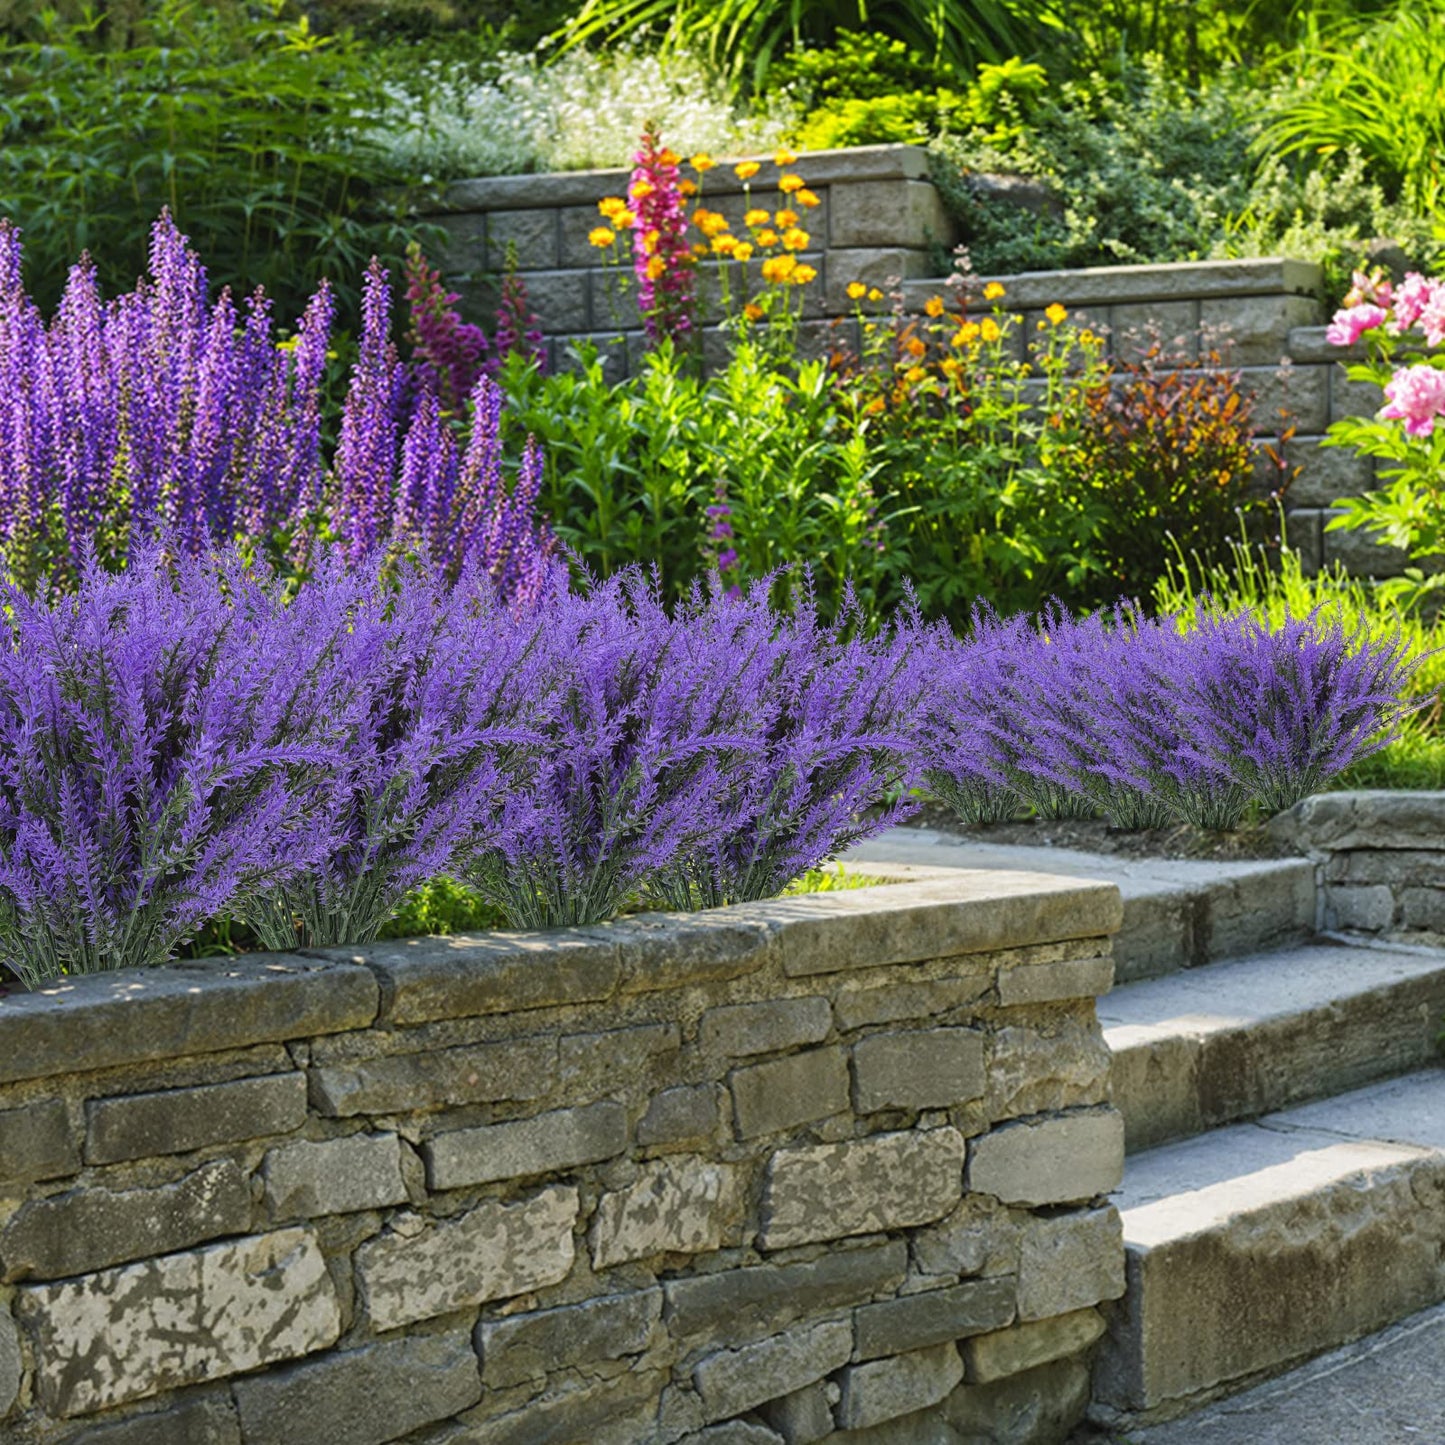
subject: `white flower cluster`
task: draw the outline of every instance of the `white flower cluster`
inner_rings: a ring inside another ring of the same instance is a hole
[[[503,54],[480,81],[431,61],[404,80],[390,79],[383,88],[391,103],[390,121],[371,137],[397,166],[419,180],[627,166],[645,121],[654,123],[667,144],[685,155],[703,150],[723,155],[774,148],[795,117],[783,108],[748,115],[732,103],[701,60],[679,54],[659,55],[624,46],[602,54],[575,49],[546,64],[536,55]]]

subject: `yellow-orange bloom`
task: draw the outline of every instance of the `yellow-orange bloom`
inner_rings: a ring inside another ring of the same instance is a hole
[[[796,258],[788,253],[766,259],[761,267],[763,279],[770,282],[786,282],[797,266]]]
[[[778,184],[779,189],[786,194],[794,193],[800,191],[806,186],[803,178],[791,172],[780,177]]]
[[[660,241],[660,229],[651,227],[642,237],[642,248],[645,254],[650,254],[656,251]]]
[[[989,317],[983,320],[980,327],[980,332],[983,342],[990,343],[997,341],[1003,333],[993,318]]]
[[[737,245],[736,238],[729,233],[725,233],[712,240],[712,249],[715,253],[723,255],[731,254]]]
[[[680,158],[677,153],[669,148],[665,148],[658,157],[658,162],[664,166],[677,166],[680,162]]]
[[[715,167],[716,161],[707,153],[703,152],[693,156],[690,163],[695,171],[699,173],[704,173]]]
[[[764,228],[757,233],[757,243],[765,247],[775,246],[779,238],[776,232],[769,228]]]
[[[699,258],[706,257],[709,253],[709,246],[703,242],[698,242],[693,244],[691,250],[693,255]]]
[[[909,354],[917,358],[922,357],[926,352],[926,344],[920,339],[916,337],[910,337],[906,344],[906,348]]]
[[[761,168],[759,163],[755,161],[744,161],[735,166],[735,173],[739,179],[746,181],[757,175]]]
[[[944,303],[942,298],[936,295],[929,298],[925,304],[925,312],[931,318],[939,318],[944,312]]]
[[[745,212],[744,223],[751,228],[765,227],[769,222],[770,218],[768,211],[760,208],[754,208]]]
[[[878,287],[872,287],[868,292],[867,299],[874,302],[883,299],[883,293]]]
[[[618,197],[606,197],[598,202],[598,210],[605,217],[609,218],[626,208],[626,202]]]
[[[953,347],[964,347],[970,345],[978,339],[980,329],[977,323],[970,321],[966,321],[955,334],[950,342]]]
[[[847,286],[847,296],[854,301],[862,299],[866,294],[868,289],[863,283],[854,281]]]
[[[1056,302],[1045,309],[1045,316],[1050,323],[1056,326],[1062,323],[1067,317],[1067,309],[1061,304]]]
[[[744,241],[736,244],[733,251],[734,258],[741,262],[745,262],[749,260],[753,254],[754,250],[752,243]]]
[[[809,233],[797,227],[791,227],[782,234],[782,243],[786,249],[793,251],[800,251],[806,248],[810,241]]]
[[[620,230],[630,229],[636,222],[636,214],[630,210],[625,208],[614,213],[611,217],[614,226]]]
[[[781,168],[794,164],[797,158],[795,154],[785,148],[780,148],[775,152],[774,159],[775,165]]]
[[[962,364],[956,357],[945,357],[939,364],[941,372],[951,377],[957,377],[962,371]]]
[[[797,265],[792,272],[790,279],[795,284],[801,285],[806,284],[816,279],[818,273],[814,267],[805,263]]]
[[[667,269],[666,261],[660,256],[652,256],[646,263],[645,271],[648,278],[654,280],[660,279],[665,273]]]
[[[923,380],[927,374],[926,369],[920,366],[914,366],[907,371],[905,375],[905,380],[911,383],[916,383]]]
[[[865,405],[864,411],[870,414],[876,414],[882,412],[885,406],[883,398],[879,397],[874,397]]]
[[[1006,288],[1000,283],[995,281],[987,284],[984,289],[983,295],[985,300],[992,301],[1002,298],[1006,293]]]
[[[651,182],[644,179],[638,179],[629,186],[628,195],[635,200],[644,199],[653,194],[656,188]]]
[[[605,248],[612,245],[616,238],[614,231],[606,227],[596,227],[589,232],[588,239],[591,245],[598,248]]]
[[[751,322],[755,322],[761,319],[764,314],[763,308],[755,303],[748,303],[743,309],[743,314],[746,319]]]
[[[777,226],[781,228],[796,226],[800,218],[797,212],[789,209],[781,209],[775,213],[773,218]]]
[[[695,182],[686,178],[684,178],[678,181],[678,189],[680,194],[686,197],[691,197],[697,194],[699,188]]]
[[[1083,344],[1088,345],[1095,343],[1098,339],[1095,333],[1088,329],[1084,329],[1079,333],[1078,338]]]
[[[796,203],[806,208],[812,208],[821,204],[820,199],[812,190],[805,187],[797,192],[794,198]]]

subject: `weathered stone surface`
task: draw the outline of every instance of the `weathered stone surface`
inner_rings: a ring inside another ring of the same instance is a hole
[[[522,272],[553,269],[559,264],[559,215],[555,208],[534,208],[492,212],[487,219],[487,269],[502,274],[511,263]]]
[[[1405,929],[1445,932],[1445,886],[1407,887],[1399,890],[1400,922]]]
[[[928,181],[899,180],[865,182],[836,187],[831,196],[828,242],[831,247],[875,247],[900,246],[923,249],[933,243],[951,245],[954,227],[935,187]]]
[[[676,1337],[708,1336],[723,1341],[747,1339],[810,1314],[857,1305],[880,1293],[893,1290],[903,1281],[907,1266],[906,1245],[900,1240],[854,1248],[835,1248],[815,1261],[778,1266],[762,1265],[666,1281],[668,1330]]]
[[[1018,1283],[1018,1318],[1025,1322],[1057,1316],[1122,1296],[1125,1286],[1122,1225],[1117,1209],[1110,1207],[1049,1217],[1032,1216],[1022,1228]]]
[[[0,1420],[8,1414],[18,1395],[22,1377],[22,1362],[18,1334],[8,1308],[0,1310]]]
[[[1110,317],[1112,353],[1122,361],[1137,361],[1156,347],[1171,359],[1197,360],[1199,348],[1199,327],[1195,300],[1185,299],[1177,301],[1155,301],[1143,303],[1120,303],[1114,306]]]
[[[731,1057],[740,1057],[820,1042],[829,1034],[832,1024],[832,1012],[828,1000],[820,997],[765,1000],[753,1003],[726,1005],[707,1010],[701,1017],[699,1037],[702,1047],[710,1053]]]
[[[598,1360],[612,1360],[643,1353],[661,1316],[663,1297],[660,1287],[607,1296],[575,1304],[481,1322],[476,1331],[476,1346],[482,1362],[482,1381],[489,1388],[501,1388],[543,1378],[563,1366],[574,1367]]]
[[[751,917],[742,908],[675,915],[664,914],[620,919],[588,932],[616,943],[622,970],[622,993],[669,991],[696,984],[725,981],[746,976],[763,968],[772,957],[777,941],[777,928],[765,904]]]
[[[813,1383],[848,1362],[852,1351],[852,1330],[848,1321],[833,1321],[794,1329],[737,1349],[720,1351],[702,1359],[693,1370],[693,1382],[703,1403],[704,1419],[712,1421],[740,1414]]]
[[[947,879],[795,897],[768,905],[783,929],[782,948],[785,973],[797,977],[996,950],[1075,938],[1101,937],[1118,930],[1123,908],[1115,886],[1052,875],[957,869]]]
[[[399,1217],[386,1234],[361,1246],[356,1255],[357,1276],[371,1320],[380,1332],[494,1299],[505,1298],[559,1282],[569,1273],[575,1256],[573,1232],[579,1205],[577,1189],[553,1186],[528,1199],[508,1205],[488,1199],[461,1216],[434,1224],[413,1215]]]
[[[78,1171],[81,1162],[78,1142],[72,1132],[67,1108],[62,1100],[49,1099],[0,1112],[0,1197],[10,1193],[19,1194],[26,1183],[60,1177]]]
[[[980,1439],[992,1445],[1050,1445],[1070,1438],[1074,1427],[1082,1421],[1090,1399],[1090,1373],[1087,1363],[1076,1359],[1062,1359],[1025,1372],[985,1384],[967,1385],[953,1393],[946,1405],[947,1421],[968,1440]]]
[[[981,970],[963,977],[909,984],[892,984],[879,987],[843,990],[835,997],[834,1010],[839,1029],[845,1032],[871,1025],[936,1018],[952,1009],[977,1002],[989,992],[993,981],[991,970]]]
[[[1334,885],[1328,888],[1325,898],[1326,927],[1371,932],[1385,931],[1391,927],[1396,915],[1396,899],[1391,888],[1384,884],[1358,886],[1346,885]]]
[[[173,1408],[147,1412],[113,1423],[91,1427],[74,1439],[76,1445],[241,1445],[240,1428],[229,1393],[210,1393],[187,1400]]]
[[[1009,1026],[994,1031],[989,1042],[987,1114],[994,1121],[1100,1103],[1107,1099],[1111,1054],[1091,1011],[1085,1016],[1074,1016],[1054,1021],[1045,1028]]]
[[[922,1410],[945,1399],[963,1379],[963,1363],[954,1344],[944,1344],[894,1357],[852,1366],[842,1375],[842,1395],[836,1411],[837,1423],[842,1430],[863,1429]]]
[[[951,1214],[936,1224],[917,1231],[909,1243],[915,1268],[923,1276],[990,1276],[1016,1273],[1019,1258],[1022,1212],[1008,1209],[986,1195],[968,1194]]]
[[[605,1101],[579,1108],[559,1110],[520,1121],[437,1134],[422,1147],[431,1189],[446,1190],[489,1182],[559,1172],[615,1156],[627,1147],[627,1121],[625,1108],[615,1102]]]
[[[1275,294],[1225,300],[1206,298],[1200,302],[1200,327],[1205,337],[1219,348],[1228,363],[1236,365],[1275,365],[1288,353],[1290,332],[1294,327],[1307,325],[1318,319],[1318,303],[1306,296]]]
[[[695,1155],[676,1155],[645,1164],[635,1184],[602,1195],[592,1235],[592,1262],[597,1269],[665,1253],[702,1253],[720,1248],[728,1230],[741,1216],[744,1204],[744,1178],[736,1168]]]
[[[1331,529],[1328,523],[1331,517],[1327,512],[1323,538],[1324,559],[1328,563],[1339,562],[1352,576],[1381,578],[1400,575],[1411,563],[1407,550],[1379,541],[1375,535],[1365,530]]]
[[[945,1128],[923,1132],[890,1133],[829,1145],[778,1151],[770,1159],[765,1187],[760,1245],[767,1249],[779,1249],[802,1243],[930,1223],[957,1205],[962,1193],[963,1136],[955,1129]]]
[[[738,1138],[747,1139],[792,1128],[849,1110],[848,1066],[844,1049],[835,1046],[807,1051],[732,1071],[728,1079],[733,1099]]]
[[[365,963],[380,982],[382,1017],[396,1026],[608,999],[616,990],[621,971],[616,945],[609,939],[578,930],[560,934],[498,934],[419,938],[372,945],[353,955],[356,962]]]
[[[1387,884],[1395,888],[1422,887],[1434,889],[1445,886],[1445,839],[1438,848],[1361,848],[1327,855],[1324,876],[1326,883],[1369,884]]]
[[[1076,1112],[1044,1120],[1006,1124],[971,1142],[967,1177],[969,1189],[996,1197],[1003,1202],[1033,1206],[1074,1202],[1105,1195],[1117,1187],[1123,1175],[1123,1118],[1111,1108]]]
[[[643,1423],[655,1412],[654,1402],[669,1379],[667,1370],[637,1370],[610,1379],[590,1380],[572,1389],[561,1388],[528,1403],[524,1408],[493,1418],[479,1418],[425,1445],[584,1445],[630,1445],[647,1436]]]
[[[778,1445],[782,1438],[775,1432],[761,1425],[743,1421],[728,1421],[685,1436],[677,1445]]]
[[[762,1409],[763,1418],[779,1434],[786,1445],[813,1445],[832,1434],[834,1426],[833,1408],[839,1393],[836,1386],[829,1383],[815,1383],[766,1404]]]
[[[121,1191],[89,1186],[24,1204],[0,1232],[0,1278],[9,1281],[26,1278],[49,1279],[86,1273],[139,1258],[176,1252],[222,1235],[243,1233],[250,1227],[251,1203],[248,1182],[236,1162],[227,1159],[210,1162],[170,1185]]]
[[[619,1078],[631,1081],[643,1076],[653,1060],[676,1053],[682,1043],[680,1029],[676,1023],[651,1023],[561,1038],[559,1049],[559,1076],[569,1097],[578,1097],[578,1090],[606,1091],[614,1087]]]
[[[119,1065],[240,1048],[250,1044],[318,1035],[365,1027],[375,1019],[378,997],[376,982],[368,971],[331,960],[310,960],[296,956],[256,954],[241,958],[70,978],[39,991],[0,996],[0,1083],[98,1070]]]
[[[1290,487],[1289,496],[1292,503],[1302,507],[1329,507],[1338,500],[1359,495],[1375,485],[1375,460],[1345,447],[1323,447],[1318,436],[1300,436],[1290,440],[1283,449],[1287,464],[1301,469]]]
[[[348,1445],[384,1445],[432,1422],[444,1420],[476,1403],[483,1393],[476,1360],[467,1333],[403,1337],[330,1354],[320,1359],[236,1381],[233,1390],[247,1445],[312,1445],[324,1441]]]
[[[1364,849],[1438,850],[1445,833],[1445,791],[1417,791],[1361,790],[1314,795],[1269,821],[1269,834],[1307,849],[1334,852]]]
[[[1001,1006],[1011,1006],[1101,996],[1113,987],[1114,965],[1112,956],[1107,956],[1009,967],[1000,971],[998,979],[998,996]]]
[[[1094,1343],[1104,1332],[1104,1322],[1097,1309],[1082,1309],[1059,1317],[1016,1325],[996,1333],[974,1337],[964,1342],[962,1346],[970,1382],[984,1383],[1018,1374],[1055,1360],[1081,1353]]]
[[[854,1359],[864,1361],[950,1342],[969,1335],[998,1330],[1012,1322],[1015,1316],[1014,1281],[1009,1277],[999,1276],[882,1301],[861,1307],[855,1313],[856,1345]],[[1118,1252],[1122,1264],[1122,1244]]]
[[[911,1032],[872,1035],[856,1044],[853,1049],[854,1107],[862,1115],[885,1109],[949,1108],[983,1097],[988,1082],[983,1034],[973,1029],[946,1028]]]
[[[290,1220],[376,1209],[407,1203],[408,1196],[401,1172],[401,1147],[398,1135],[389,1134],[359,1135],[321,1142],[301,1142],[270,1151],[264,1160],[265,1201],[275,1220]]]
[[[337,1296],[314,1236],[305,1229],[288,1229],[113,1269],[58,1283],[23,1288],[17,1295],[18,1314],[35,1339],[39,1393],[47,1411],[58,1416],[79,1415],[189,1384],[228,1376],[313,1352],[334,1343],[342,1329]]]
[[[723,1096],[721,1086],[712,1084],[674,1086],[654,1096],[636,1131],[637,1143],[643,1147],[699,1142],[711,1138],[716,1132],[721,1119]]]
[[[554,1084],[557,1067],[557,1040],[546,1037],[380,1057],[353,1064],[335,1064],[311,1070],[312,1100],[320,1113],[337,1118],[363,1114],[394,1114],[476,1102],[525,1101],[545,1096]]]
[[[300,1128],[306,1118],[306,1078],[300,1071],[237,1080],[232,1082],[96,1100],[87,1105],[88,1122],[85,1155],[88,1163],[103,1164],[192,1151],[203,1147],[288,1133]]]

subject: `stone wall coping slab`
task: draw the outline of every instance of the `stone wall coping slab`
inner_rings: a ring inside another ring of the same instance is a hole
[[[1268,822],[1269,834],[1312,852],[1341,852],[1359,849],[1445,850],[1445,791],[1385,790],[1360,790],[1320,794],[1307,798]]]
[[[631,176],[631,168],[472,178],[456,182],[446,190],[437,209],[439,213],[510,210],[592,204],[605,196],[623,194]],[[811,187],[862,181],[924,179],[929,173],[927,156],[922,148],[901,143],[812,152],[799,156],[796,168]],[[717,168],[707,173],[704,196],[739,194],[745,187],[732,170],[734,163],[744,159],[757,159],[766,167],[753,190],[769,189],[774,170],[771,153],[747,157],[719,158]]]
[[[374,973],[341,960],[257,953],[237,959],[191,963],[61,979],[35,991],[0,995],[0,1083],[222,1051],[251,1045],[365,1028],[376,1019],[379,991]]]

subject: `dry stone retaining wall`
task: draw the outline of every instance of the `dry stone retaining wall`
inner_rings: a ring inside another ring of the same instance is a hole
[[[384,1445],[627,1445],[1062,1439],[1084,1409],[1100,1304],[1123,1290],[1122,1232],[1107,1196],[1120,1180],[1123,1136],[1093,1001],[1112,981],[1109,939],[1122,913],[1113,885],[1023,875],[969,874],[547,935],[489,935],[186,966],[75,981],[0,999],[0,1432],[7,1445]]]
[[[1365,790],[1312,796],[1270,822],[1270,831],[1294,844],[1316,863],[1319,928],[1389,935],[1428,934],[1445,936],[1445,792]]]
[[[1376,389],[1348,381],[1341,352],[1324,341],[1323,276],[1314,263],[1273,258],[1043,272],[1004,277],[1008,306],[1022,312],[1021,347],[1054,301],[1106,335],[1115,354],[1132,358],[1156,341],[1189,358],[1217,348],[1244,373],[1245,385],[1256,399],[1263,485],[1278,480],[1263,448],[1274,445],[1299,475],[1288,497],[1290,539],[1312,568],[1337,559],[1356,573],[1383,576],[1403,571],[1405,554],[1378,545],[1362,532],[1324,532],[1325,513],[1336,499],[1360,494],[1375,483],[1374,462],[1341,448],[1321,448],[1321,439],[1332,420],[1374,412],[1383,402]],[[469,179],[452,186],[436,219],[452,237],[445,260],[472,319],[490,319],[510,247],[540,318],[552,366],[566,366],[570,347],[584,338],[598,343],[614,376],[636,360],[643,342],[636,310],[586,236],[599,219],[596,200],[625,192],[628,171]],[[803,220],[817,247],[803,257],[821,274],[807,289],[799,343],[813,353],[859,342],[846,286],[855,281],[886,288],[901,278],[907,310],[916,314],[939,289],[935,256],[956,239],[955,229],[928,174],[927,157],[920,147],[901,145],[809,153],[796,166],[821,201]],[[705,204],[726,214],[736,230],[748,203],[730,167],[707,174]],[[767,185],[777,169],[766,159],[751,202],[775,210],[784,199]],[[715,269],[704,265],[701,289],[707,322],[720,318]],[[705,333],[705,355],[715,363],[725,355],[724,339],[714,326]]]

